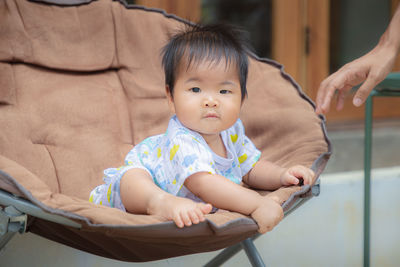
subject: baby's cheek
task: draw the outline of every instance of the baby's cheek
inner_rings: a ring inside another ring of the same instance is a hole
[[[230,126],[234,125],[239,118],[240,114],[240,108],[236,107],[230,107],[230,108],[226,110],[224,118],[225,124],[229,125]]]

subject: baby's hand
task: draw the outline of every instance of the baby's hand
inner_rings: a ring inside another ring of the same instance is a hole
[[[198,203],[186,198],[175,197],[171,204],[170,209],[171,214],[169,219],[172,219],[176,225],[180,228],[186,226],[190,226],[193,224],[197,224],[205,220],[204,215],[210,213],[213,207],[209,204],[202,203]]]
[[[251,216],[257,223],[259,227],[258,231],[262,234],[266,232],[271,231],[282,219],[284,215],[282,207],[275,201],[267,196],[262,198],[263,199],[258,207],[252,212]]]
[[[186,198],[174,196],[168,193],[162,195],[162,197],[153,199],[148,210],[148,214],[161,216],[168,220],[172,220],[179,228],[186,226],[190,226],[193,224],[197,224],[205,220],[205,215],[212,211],[212,205],[204,203],[196,202]]]
[[[310,169],[300,165],[295,165],[285,170],[282,174],[280,178],[281,184],[284,185],[297,185],[299,184],[301,179],[303,180],[303,184],[306,185],[307,184],[311,184],[315,175],[313,171]]]

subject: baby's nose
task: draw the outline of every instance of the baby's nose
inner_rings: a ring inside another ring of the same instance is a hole
[[[218,101],[214,98],[210,96],[211,97],[206,97],[204,100],[204,104],[203,102],[204,107],[217,107],[218,105]]]

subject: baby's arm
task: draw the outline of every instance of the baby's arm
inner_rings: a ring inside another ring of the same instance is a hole
[[[218,208],[224,209],[241,213],[247,215],[251,215],[258,224],[259,228],[259,232],[264,233],[271,230],[283,217],[283,211],[280,205],[270,198],[261,196],[257,192],[234,183],[228,179],[222,176],[214,174],[210,174],[205,172],[199,172],[192,175],[185,180],[185,186],[193,193],[199,197],[204,201]]]
[[[175,196],[164,191],[157,186],[153,181],[151,176],[145,171],[141,169],[129,169],[121,179],[120,188],[121,199],[127,211],[131,213],[157,215],[169,220],[173,220],[178,227],[189,226],[205,220],[204,215],[210,213],[212,209],[211,204],[197,203],[189,199]]]
[[[248,174],[243,177],[243,181],[250,186],[258,189],[271,190],[276,190],[282,186],[291,185],[296,185],[300,183],[300,179],[302,179],[304,184],[310,184],[315,174],[311,169],[305,167],[300,165],[296,165],[289,168],[283,168],[273,163],[266,160],[261,160],[256,163],[254,167],[250,170]]]

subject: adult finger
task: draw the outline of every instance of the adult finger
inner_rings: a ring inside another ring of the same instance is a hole
[[[337,96],[337,100],[336,109],[337,110],[339,111],[343,109],[344,105],[345,96],[345,92],[344,91],[340,91]]]
[[[328,90],[328,86],[329,84],[333,74],[330,76],[322,81],[318,89],[316,99],[316,111],[318,114],[323,113],[322,106],[324,102],[325,97]]]
[[[337,71],[329,76],[323,81],[321,83],[319,88],[317,92],[317,96],[316,100],[317,104],[317,113],[327,113],[329,110],[331,100],[336,90],[340,88],[342,79],[343,80],[345,80],[345,76],[343,74],[344,70],[342,68]]]
[[[368,97],[373,88],[382,80],[376,77],[378,76],[371,74],[370,73],[365,81],[357,91],[353,99],[353,105],[357,107],[361,106],[366,100]]]
[[[345,85],[342,90],[340,90],[337,96],[337,100],[336,109],[339,111],[343,109],[346,95],[347,93],[352,87],[351,85]]]
[[[335,75],[328,85],[327,84],[325,88],[322,89],[326,92],[325,93],[321,98],[320,103],[321,103],[318,109],[319,113],[325,113],[329,112],[331,101],[333,98],[336,91],[337,90],[341,90],[343,86],[344,82],[342,77],[345,77],[342,75]]]
[[[327,89],[325,89],[328,82],[328,79],[331,77],[327,77],[329,78],[324,79],[321,83],[317,91],[316,100],[317,107],[318,105],[319,107],[322,103],[322,99],[323,99],[325,95],[325,90]]]
[[[326,80],[325,86],[319,89],[326,92],[321,94],[320,100],[320,106],[319,110],[323,113],[329,112],[331,101],[337,89],[339,92],[347,91],[352,87],[351,84],[357,84],[359,79],[359,78],[355,69],[346,64],[336,72],[329,76]],[[340,96],[344,98],[344,94]],[[341,106],[341,101],[340,104]]]

